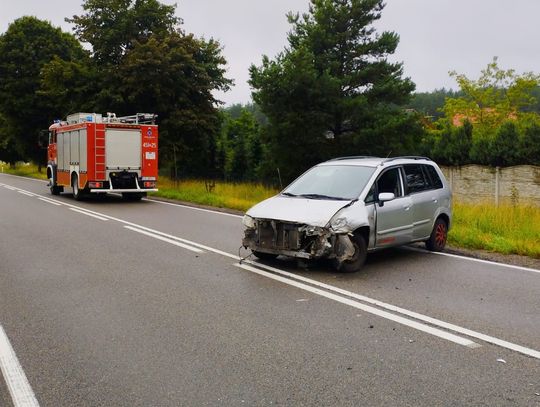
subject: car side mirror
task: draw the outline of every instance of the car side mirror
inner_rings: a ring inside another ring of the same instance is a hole
[[[395,194],[393,193],[389,193],[385,192],[387,193],[380,193],[378,196],[379,205],[382,206],[384,206],[384,202],[386,202],[391,201],[395,199]]]

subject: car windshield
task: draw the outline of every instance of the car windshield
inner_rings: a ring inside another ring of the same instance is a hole
[[[295,196],[313,199],[352,200],[357,198],[366,185],[376,168],[371,167],[344,165],[325,165],[314,167],[300,177],[285,189],[282,194],[288,196]]]

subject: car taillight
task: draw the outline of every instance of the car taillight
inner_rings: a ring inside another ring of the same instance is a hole
[[[88,184],[89,188],[94,188],[92,189],[98,188],[102,188],[103,186],[103,182],[89,182]]]
[[[144,188],[155,188],[156,184],[156,182],[150,181],[145,181],[143,185],[144,185]]]

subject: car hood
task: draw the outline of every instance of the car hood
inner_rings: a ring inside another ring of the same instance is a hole
[[[348,205],[351,201],[324,200],[279,196],[279,195],[261,202],[250,209],[246,214],[254,218],[265,219],[270,219],[322,227],[326,226],[331,219],[339,210]]]

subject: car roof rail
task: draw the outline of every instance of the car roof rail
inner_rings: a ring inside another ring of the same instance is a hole
[[[339,157],[328,160],[329,161],[336,161],[352,159],[368,159],[379,158],[381,157],[369,156],[346,156],[342,157]]]
[[[387,158],[382,161],[382,163],[390,162],[395,160],[404,159],[420,160],[424,160],[433,161],[429,158],[424,156],[396,156],[398,157],[393,157]]]

